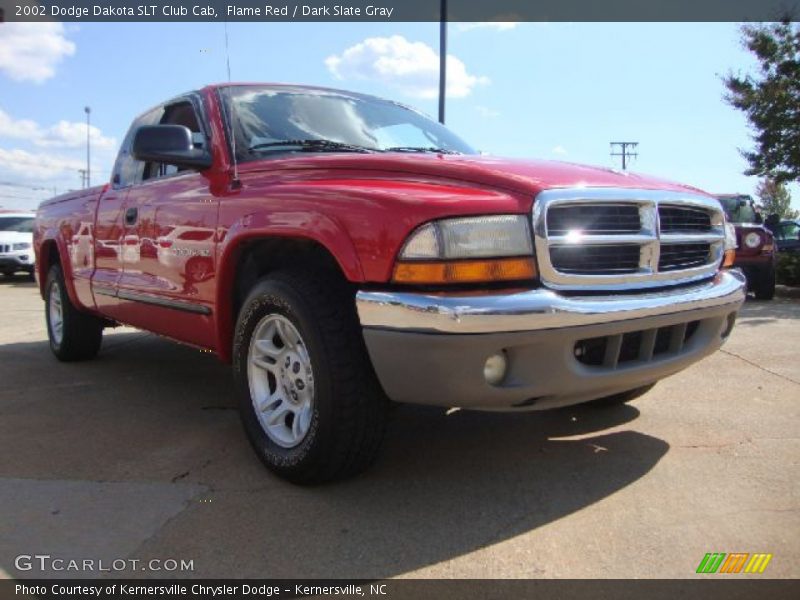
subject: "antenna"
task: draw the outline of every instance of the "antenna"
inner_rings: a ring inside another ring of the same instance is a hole
[[[228,101],[228,111],[230,119],[230,131],[232,158],[233,173],[232,186],[235,188],[241,187],[241,183],[238,176],[238,165],[236,145],[236,136],[234,128],[234,108],[230,93],[230,88],[227,88],[226,93]],[[228,83],[231,83],[230,55],[229,50],[228,24],[227,19],[224,23],[225,47],[227,75]]]

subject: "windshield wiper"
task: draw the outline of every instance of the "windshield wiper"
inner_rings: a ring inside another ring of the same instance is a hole
[[[450,154],[461,154],[460,152],[436,147],[425,147],[403,146],[399,146],[395,147],[391,147],[383,150],[387,152],[408,152],[427,153]]]
[[[296,140],[284,140],[269,142],[259,143],[249,147],[247,151],[254,151],[285,147],[296,147],[303,151],[321,151],[368,152],[372,152],[376,149],[350,144],[322,139],[298,139]]]

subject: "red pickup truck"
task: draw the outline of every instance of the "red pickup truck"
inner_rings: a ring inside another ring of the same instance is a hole
[[[376,456],[383,434],[390,400],[469,409],[516,411],[538,410],[591,401],[608,404],[627,401],[716,350],[730,333],[744,296],[744,279],[731,265],[733,241],[726,238],[725,216],[717,200],[695,189],[626,173],[561,163],[483,157],[445,127],[396,102],[331,89],[263,84],[210,86],[169,100],[136,118],[122,144],[109,185],[48,199],[39,209],[34,233],[37,268],[52,352],[63,361],[89,359],[99,352],[103,328],[124,322],[212,352],[232,365],[244,428],[257,454],[269,468],[293,482],[312,483],[348,476],[363,470]]]

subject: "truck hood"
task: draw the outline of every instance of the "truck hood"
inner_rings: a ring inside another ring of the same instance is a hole
[[[558,161],[515,159],[481,155],[404,154],[400,153],[352,154],[351,153],[294,155],[287,158],[265,160],[246,163],[242,166],[242,172],[268,170],[273,172],[284,169],[343,170],[348,171],[348,177],[358,176],[360,172],[371,172],[370,177],[383,173],[390,177],[397,175],[416,178],[421,177],[465,182],[526,193],[535,194],[546,189],[570,187],[607,187],[653,189],[689,192],[706,194],[696,188],[648,176],[598,167],[594,167]]]

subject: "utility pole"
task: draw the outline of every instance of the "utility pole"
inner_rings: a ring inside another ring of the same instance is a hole
[[[440,0],[440,61],[439,94],[439,122],[444,124],[445,122],[446,76],[447,44],[447,0]]]
[[[638,157],[638,153],[630,150],[635,150],[638,146],[638,142],[611,142],[611,156],[614,157],[620,156],[622,160],[622,170],[627,170],[628,158]],[[614,152],[615,148],[619,150],[618,152]]]
[[[81,188],[84,189],[88,187],[87,184],[87,170],[85,169],[79,169],[77,170],[81,178]]]
[[[86,119],[87,129],[87,136],[86,140],[87,148],[86,173],[86,188],[91,187],[91,181],[90,174],[91,176],[90,163],[90,117],[91,109],[89,106],[85,106]]]

